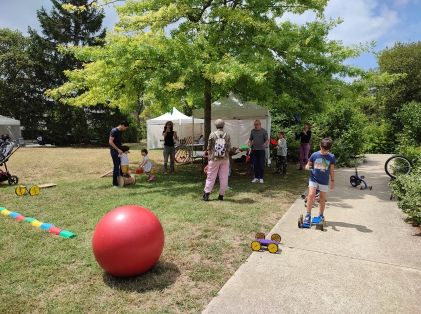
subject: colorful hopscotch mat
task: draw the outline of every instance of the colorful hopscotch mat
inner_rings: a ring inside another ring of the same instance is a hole
[[[64,238],[68,238],[68,239],[76,237],[76,236],[77,235],[72,232],[59,228],[54,225],[50,223],[45,223],[40,221],[35,218],[30,217],[26,217],[16,212],[10,211],[4,207],[0,207],[0,214],[14,219],[18,221],[23,221],[28,223],[35,227],[47,232],[60,236]]]

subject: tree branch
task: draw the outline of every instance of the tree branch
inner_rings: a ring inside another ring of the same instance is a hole
[[[212,4],[213,0],[208,0],[201,9],[199,13],[196,16],[192,14],[187,14],[187,19],[188,17],[189,21],[196,23],[200,21],[203,15],[207,8],[209,8]]]

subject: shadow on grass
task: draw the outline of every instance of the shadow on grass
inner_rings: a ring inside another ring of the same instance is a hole
[[[201,165],[190,164],[177,167],[176,173],[170,174],[157,173],[157,181],[152,183],[146,182],[146,177],[138,177],[137,184],[123,188],[128,190],[130,194],[148,193],[149,195],[158,194],[165,194],[170,196],[176,198],[181,196],[194,199],[201,199],[202,194],[205,181],[205,177],[201,169]],[[238,197],[238,193],[255,193],[263,195],[270,198],[279,196],[280,191],[296,194],[303,192],[297,190],[297,186],[301,186],[301,182],[305,183],[301,172],[291,172],[287,179],[272,175],[270,172],[265,178],[265,184],[252,184],[248,175],[239,174],[236,170],[233,175],[229,179],[229,185],[237,196],[233,198],[229,192],[224,201],[232,201],[238,204],[249,204],[256,203],[256,200],[249,197]],[[96,187],[92,185],[92,189],[96,189],[101,190],[108,189],[107,184]],[[218,194],[219,184],[217,180],[212,194]],[[243,165],[235,165],[235,167],[240,167]]]
[[[331,229],[338,232],[340,231],[337,227],[349,228],[353,228],[360,232],[367,233],[373,232],[373,231],[365,226],[356,224],[353,224],[342,222],[331,221],[327,221],[327,226],[333,228]]]
[[[103,280],[110,288],[127,291],[144,292],[157,290],[160,291],[174,284],[180,275],[180,270],[174,263],[168,262],[162,262],[160,261],[149,271],[141,275],[135,277],[125,278],[115,277],[107,273],[103,273]]]
[[[251,204],[256,203],[256,200],[250,199],[252,198],[248,198],[236,199],[224,198],[224,202],[232,202],[238,204]]]

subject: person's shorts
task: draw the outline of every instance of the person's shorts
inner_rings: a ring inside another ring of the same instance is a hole
[[[323,185],[313,181],[309,180],[309,187],[312,187],[317,189],[322,192],[329,192],[329,185]]]
[[[123,174],[127,174],[129,171],[129,166],[127,165],[121,165],[121,170]]]

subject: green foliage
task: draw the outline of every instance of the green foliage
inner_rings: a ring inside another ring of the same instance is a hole
[[[342,101],[336,104],[331,104],[326,112],[315,116],[313,123],[313,150],[319,150],[319,143],[322,138],[326,137],[330,137],[334,140],[332,151],[335,155],[339,166],[346,165],[351,165],[353,160],[353,156],[361,154],[363,152],[364,144],[364,136],[363,131],[367,121],[365,115],[363,114],[350,103],[346,101]]]
[[[87,9],[82,12],[75,12],[71,13],[63,9],[62,3],[79,5],[88,4],[88,0],[60,1],[53,0],[53,9],[49,13],[44,9],[38,10],[37,15],[43,31],[42,36],[30,28],[28,39],[18,32],[0,28],[0,113],[19,119],[24,127],[23,137],[27,139],[33,139],[42,134],[48,142],[60,145],[96,142],[100,143],[107,142],[99,139],[108,135],[109,128],[115,125],[121,120],[126,120],[118,110],[97,106],[89,111],[84,109],[60,104],[44,96],[44,90],[63,84],[66,80],[63,71],[80,67],[81,63],[70,54],[61,52],[60,46],[78,46],[98,44],[106,32],[100,29],[103,17],[103,10]],[[100,129],[104,134],[97,134]],[[93,124],[97,129],[93,129]]]
[[[402,138],[400,141],[401,143],[406,142],[405,144],[416,146],[421,146],[421,102],[417,102],[413,101],[404,105],[400,111],[398,117],[403,125],[403,129],[401,134]]]
[[[398,114],[403,105],[412,101],[421,102],[421,42],[407,44],[397,43],[394,47],[384,50],[379,56],[379,68],[381,73],[397,74],[401,75],[400,79],[395,81],[391,86],[379,90],[379,99],[383,105],[385,110],[385,116],[391,121],[396,133],[400,131],[403,125],[399,119]]]
[[[359,50],[344,47],[338,42],[327,40],[327,34],[338,22],[318,21],[299,26],[287,21],[281,23],[281,17],[288,12],[300,14],[308,10],[316,11],[321,16],[327,0],[263,1],[200,1],[186,0],[173,2],[160,0],[128,1],[118,9],[120,20],[113,34],[108,34],[104,47],[74,48],[71,52],[86,65],[82,69],[65,72],[70,81],[49,92],[50,96],[70,104],[79,106],[87,104],[105,103],[130,111],[141,102],[159,104],[163,110],[181,102],[193,107],[205,107],[205,136],[210,130],[210,106],[212,101],[231,91],[237,92],[245,99],[254,99],[276,107],[295,102],[299,106],[310,108],[321,106],[321,100],[329,94],[325,83],[334,81],[333,74],[345,75],[352,74],[354,69],[341,63],[344,59],[357,55]]]
[[[63,4],[86,5],[88,0],[51,0],[53,7],[49,13],[43,8],[37,11],[37,16],[42,29],[42,35],[38,34],[35,30],[29,29],[31,43],[29,53],[35,64],[35,71],[37,79],[37,88],[42,91],[63,84],[66,80],[63,71],[80,67],[81,63],[70,54],[60,52],[60,46],[81,46],[98,44],[100,38],[105,36],[105,31],[100,29],[104,15],[102,10],[92,9],[82,12],[68,12],[62,6]],[[46,117],[41,122],[46,130],[42,133],[50,142],[60,145],[79,143],[89,143],[88,121],[83,108],[74,108],[70,106],[62,105],[45,97],[43,101],[45,110],[41,113]]]
[[[391,182],[394,193],[398,200],[399,207],[405,212],[413,223],[417,225],[421,225],[421,167],[418,167],[412,172],[408,175],[400,176],[395,180]]]
[[[369,122],[362,131],[365,137],[364,140],[364,147],[363,151],[366,153],[389,153],[393,151],[393,143],[390,141],[395,137],[392,133],[392,128],[389,122],[385,120],[373,121]]]
[[[384,109],[384,116],[392,127],[392,143],[397,143],[397,152],[414,162],[414,171],[409,175],[401,176],[391,183],[394,193],[398,199],[400,208],[405,212],[414,223],[420,224],[421,222],[421,134],[421,42],[416,43],[403,44],[399,43],[392,48],[387,49],[380,54],[379,59],[380,72],[385,73],[391,73],[401,75],[387,88],[382,88],[378,90],[378,99]]]
[[[37,79],[35,69],[35,64],[29,53],[30,41],[19,32],[6,29],[0,29],[0,114],[19,119],[25,127],[23,134],[24,137],[37,131],[39,127],[39,121],[43,120],[43,113],[46,108],[42,92],[37,87]]]

